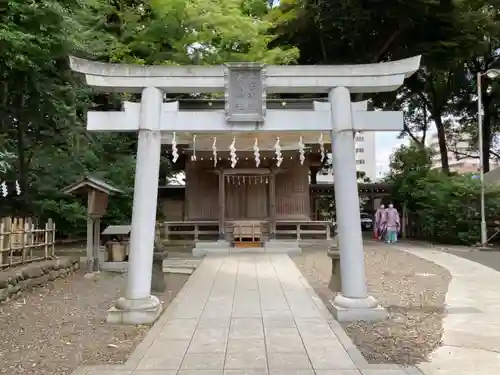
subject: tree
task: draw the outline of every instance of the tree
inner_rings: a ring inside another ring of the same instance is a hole
[[[417,230],[416,235],[423,239],[447,243],[464,244],[468,245],[475,244],[479,240],[480,216],[479,212],[480,190],[480,183],[469,174],[463,175],[446,174],[441,171],[431,169],[431,154],[429,150],[418,145],[402,146],[391,156],[390,173],[386,180],[391,186],[392,198],[403,206],[408,213],[410,226]],[[500,209],[500,188],[489,185],[486,192],[488,219],[496,218]],[[415,233],[415,230],[409,231]]]
[[[207,64],[246,60],[273,63],[294,62],[298,56],[298,49],[288,46],[268,48],[275,35],[269,32],[270,23],[264,19],[269,9],[266,1],[257,0],[242,3],[234,0],[188,2],[177,0],[164,1],[114,0],[87,0],[83,2],[46,0],[31,2],[11,0],[1,12],[0,37],[2,52],[0,67],[2,100],[0,104],[0,148],[15,155],[10,173],[14,179],[19,179],[23,193],[20,197],[9,197],[1,207],[2,215],[32,215],[57,218],[59,231],[66,235],[76,235],[84,227],[85,203],[60,194],[62,188],[87,174],[91,174],[109,181],[125,191],[124,195],[111,197],[107,222],[129,222],[135,163],[136,136],[124,134],[92,134],[85,131],[85,115],[88,110],[119,110],[123,100],[138,100],[138,95],[94,92],[84,84],[83,79],[69,70],[67,57],[71,54],[102,61],[144,64]],[[161,178],[168,178],[171,166],[164,156],[161,161]]]
[[[360,1],[362,0],[342,1],[285,0],[280,3],[271,14],[279,36],[278,43],[290,43],[299,47],[301,54],[300,62],[306,64],[374,63],[389,60],[394,60],[419,54],[432,54],[447,60],[447,47],[451,45],[458,48],[463,40],[455,40],[456,36],[461,33],[461,17],[458,4],[450,0],[437,1],[433,0],[401,1],[388,3],[380,0]]]

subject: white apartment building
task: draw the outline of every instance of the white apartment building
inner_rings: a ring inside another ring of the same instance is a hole
[[[448,160],[451,172],[462,173],[473,173],[479,171],[480,164],[477,150],[470,150],[470,137],[465,136],[458,141],[448,142]],[[433,151],[432,161],[432,168],[442,168],[441,159],[438,140],[437,133],[432,134],[427,143],[429,148]],[[491,159],[490,162],[490,169],[494,168],[500,165],[498,161]]]
[[[355,147],[357,170],[364,173],[372,182],[377,179],[376,156],[376,141],[375,132],[358,132],[355,137]],[[328,171],[325,171],[318,173],[317,180],[319,183],[324,182],[331,182],[332,170]],[[332,154],[327,154],[330,159]]]

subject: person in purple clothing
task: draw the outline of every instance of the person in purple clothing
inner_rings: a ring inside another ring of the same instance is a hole
[[[383,223],[384,223],[384,227],[386,231],[386,243],[397,243],[397,236],[400,229],[400,217],[398,211],[394,208],[393,204],[389,204],[389,205],[385,212]]]
[[[381,204],[379,208],[376,210],[374,220],[374,237],[377,239],[383,239],[383,229],[382,224],[383,226],[383,220],[385,212],[385,208],[384,204]]]

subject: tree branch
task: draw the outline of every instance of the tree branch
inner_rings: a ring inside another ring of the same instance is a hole
[[[379,62],[383,55],[384,55],[391,45],[396,39],[408,26],[408,24],[404,27],[399,26],[389,37],[385,42],[380,50],[378,51],[373,60],[373,64]]]
[[[479,155],[474,155],[467,153],[462,152],[455,150],[449,150],[451,151],[456,155],[458,155],[469,158],[478,159],[479,159]],[[497,158],[500,159],[500,154],[490,149],[489,151],[489,155]]]
[[[412,132],[409,127],[405,124],[404,125],[404,130],[418,145],[422,145],[422,143]]]

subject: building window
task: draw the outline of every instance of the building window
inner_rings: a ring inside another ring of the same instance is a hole
[[[355,139],[355,141],[361,142],[364,141],[364,136],[356,136]]]
[[[360,165],[364,165],[365,164],[365,160],[363,159],[359,159],[361,160],[356,160],[356,164]]]
[[[364,153],[364,148],[356,148],[356,153]]]

